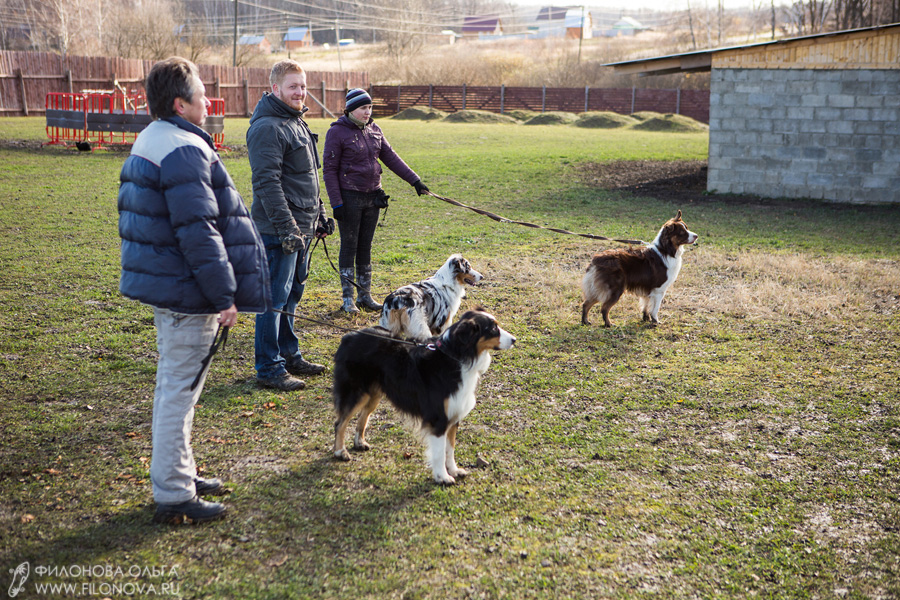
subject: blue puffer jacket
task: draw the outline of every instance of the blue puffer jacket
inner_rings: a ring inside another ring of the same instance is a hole
[[[122,239],[120,292],[124,295],[156,307],[189,314],[215,314],[234,305],[242,312],[264,313],[271,303],[265,250],[244,203],[215,151],[209,134],[178,116],[155,121],[141,132],[122,168],[118,202],[120,235]]]

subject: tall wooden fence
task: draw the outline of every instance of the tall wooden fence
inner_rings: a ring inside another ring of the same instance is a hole
[[[117,84],[127,92],[143,92],[143,81],[155,61],[102,57],[62,56],[50,53],[0,51],[0,116],[45,115],[45,98],[49,92],[79,93],[85,90],[113,90]],[[210,65],[198,65],[208,96],[225,98],[225,117],[249,117],[262,94],[269,89],[269,69],[252,67],[230,67]],[[343,108],[346,90],[355,87],[368,88],[368,74],[364,72],[346,72],[342,73],[307,71],[307,86],[312,99],[306,101],[310,108],[309,117],[328,116],[328,112],[339,114]]]
[[[509,87],[439,86],[435,85],[415,86],[375,86],[371,87],[376,116],[391,115],[414,106],[429,107],[449,112],[475,109],[501,113],[517,110],[525,110],[541,112],[562,111],[578,113],[592,111],[609,111],[626,114],[644,111],[680,114],[705,123],[709,123],[709,90],[621,88],[589,88]]]

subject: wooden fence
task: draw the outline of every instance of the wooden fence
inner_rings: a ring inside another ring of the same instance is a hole
[[[541,112],[562,111],[578,113],[592,111],[609,111],[626,114],[644,111],[680,114],[705,123],[709,123],[709,90],[699,90],[624,88],[589,88],[511,87],[502,86],[492,87],[446,86],[376,86],[370,88],[375,106],[375,116],[391,115],[413,106],[429,107],[449,112],[475,109],[501,113],[517,110],[525,110]]]
[[[62,56],[50,53],[0,51],[0,116],[45,115],[45,98],[49,92],[79,93],[85,90],[114,90],[116,83],[127,92],[143,92],[143,81],[155,61],[102,57]],[[269,89],[269,68],[198,65],[208,96],[224,98],[226,117],[249,117],[262,94]],[[369,87],[368,74],[364,72],[346,72],[342,73],[307,71],[307,84],[311,98],[307,100],[311,117],[327,117],[329,112],[338,116],[343,108],[346,90],[355,87]]]
[[[709,90],[626,88],[586,88],[438,86],[369,86],[368,72],[325,72],[307,71],[310,117],[325,117],[339,114],[343,108],[346,90],[355,87],[369,88],[375,105],[375,117],[391,115],[413,106],[426,106],[450,112],[468,109],[478,109],[501,113],[515,110],[584,112],[591,111],[611,111],[624,114],[646,111],[681,114],[705,123],[709,122]],[[0,51],[0,116],[45,115],[45,98],[49,92],[79,93],[85,90],[113,90],[117,84],[127,92],[142,92],[144,79],[154,62],[142,60],[101,57],[62,56],[48,53]],[[268,68],[198,65],[209,96],[225,99],[225,117],[249,117],[258,100],[269,87]]]

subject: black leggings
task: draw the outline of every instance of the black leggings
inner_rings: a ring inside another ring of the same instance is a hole
[[[380,191],[367,193],[342,190],[341,194],[343,202],[343,218],[338,223],[340,235],[339,268],[353,268],[355,259],[356,266],[366,266],[371,264],[371,249],[380,209],[374,206],[374,199],[380,195]]]

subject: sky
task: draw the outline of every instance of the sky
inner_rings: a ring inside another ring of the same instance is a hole
[[[601,2],[589,2],[585,4],[592,9],[596,7],[606,10],[624,10],[627,14],[628,10],[641,9],[647,9],[663,11],[686,10],[688,6],[688,0],[601,0]],[[715,9],[718,5],[718,0],[690,0],[690,4],[693,9]],[[724,0],[724,9],[729,9],[749,7],[754,0]],[[515,3],[524,6],[540,6],[553,5],[552,2],[537,0],[514,0]],[[569,6],[574,5],[573,1],[558,2],[558,5]],[[776,5],[781,4],[783,0],[776,0]],[[757,0],[758,5],[765,0]]]

